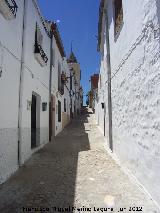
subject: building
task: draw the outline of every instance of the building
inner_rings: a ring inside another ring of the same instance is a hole
[[[89,107],[92,108],[93,112],[95,111],[95,101],[97,96],[98,88],[99,74],[95,74],[91,76],[90,80],[91,86],[91,91],[90,89],[88,96],[89,94]]]
[[[71,74],[70,86],[71,94],[71,116],[73,117],[81,112],[81,109],[83,101],[83,90],[81,84],[80,86],[81,76],[81,72],[80,65],[77,60],[77,59],[74,54],[72,50],[71,49],[71,53],[67,61],[70,68]]]
[[[49,123],[49,81],[50,47],[50,34],[47,29],[43,18],[41,15],[36,1],[13,1],[10,3],[6,3],[6,1],[1,1],[0,7],[1,9],[0,22],[3,33],[0,34],[0,40],[2,44],[1,49],[3,56],[3,61],[1,60],[2,67],[1,86],[1,91],[5,92],[0,94],[1,99],[6,98],[3,102],[4,108],[5,111],[0,113],[1,137],[0,150],[2,158],[0,162],[0,182],[2,182],[8,177],[36,151],[49,141],[48,135]],[[14,17],[7,18],[9,13],[13,13],[13,11],[17,11]],[[11,11],[13,4],[16,8],[16,10]],[[4,16],[2,11],[6,11]],[[8,39],[6,39],[6,35],[8,35]],[[10,109],[6,109],[9,107],[10,105]]]
[[[159,204],[160,202],[160,181],[159,183],[160,175],[159,169],[160,167],[160,145],[159,141],[160,135],[160,118],[159,114],[160,104],[160,86],[159,82],[160,70],[160,5],[159,1],[153,0],[133,0],[129,1],[121,0],[101,0],[99,12],[98,39],[98,50],[101,54],[101,60],[100,75],[98,89],[98,95],[95,108],[97,121],[104,134],[107,139],[109,148],[117,155],[120,160],[122,165],[129,169]]]
[[[50,134],[54,137],[55,136],[60,132],[61,132],[64,127],[70,122],[70,91],[69,86],[70,82],[69,78],[66,77],[70,75],[69,65],[68,67],[66,55],[57,25],[54,23],[50,23],[53,35],[52,44],[52,56],[51,77],[51,117],[50,115],[51,121],[51,125],[50,130],[51,130]]]
[[[57,134],[61,132],[64,127],[70,122],[71,95],[70,86],[70,75],[71,71],[69,66],[67,60],[63,45],[57,25],[54,22],[46,21],[42,15],[36,0],[16,0],[8,1],[2,0],[0,3],[0,26],[1,30],[0,37],[0,97],[1,101],[0,122],[0,183],[2,183],[9,177],[35,152],[41,148],[50,141],[52,142]]]
[[[12,5],[13,7],[11,11],[9,7],[4,1],[0,1],[0,30],[1,28],[0,37],[0,97],[1,103],[0,118],[0,183],[4,182],[18,167],[18,132],[19,100],[19,96],[20,74],[22,63],[21,64],[22,48],[22,40],[23,18],[24,7],[23,9],[24,2],[20,0],[18,5],[14,0]]]

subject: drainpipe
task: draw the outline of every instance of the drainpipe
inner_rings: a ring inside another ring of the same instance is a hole
[[[107,9],[107,5],[106,4],[106,9],[104,10],[106,26],[106,40],[107,56],[107,62],[108,78],[108,108],[109,124],[109,145],[112,152],[113,152],[113,147],[112,130],[112,105],[111,88],[111,66],[110,51],[110,47],[109,30],[109,25]]]
[[[21,145],[22,141],[22,104],[23,88],[24,72],[24,58],[25,48],[24,44],[25,40],[25,32],[26,16],[26,0],[24,0],[23,11],[23,20],[22,33],[22,37],[21,54],[21,61],[20,72],[19,95],[19,102],[18,119],[18,162],[19,168],[22,164],[22,158],[21,154],[22,148],[22,143]]]
[[[50,49],[50,70],[49,85],[49,141],[51,141],[52,137],[51,132],[52,132],[51,128],[52,126],[51,121],[52,123],[52,117],[51,119],[52,113],[52,107],[51,98],[52,82],[52,67],[53,57],[52,50],[53,36],[52,27],[51,25],[50,36],[51,34]]]

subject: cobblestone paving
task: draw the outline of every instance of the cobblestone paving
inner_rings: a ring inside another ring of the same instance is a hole
[[[99,212],[135,212],[128,209],[131,207],[142,207],[144,213],[158,213],[160,212],[154,204],[151,199],[148,198],[138,186],[131,182],[129,178],[124,174],[120,168],[110,156],[104,148],[104,139],[98,129],[94,119],[94,115],[87,113],[75,119],[61,134],[59,134],[52,142],[47,144],[45,147],[33,155],[29,161],[4,184],[0,186],[0,213],[42,212]],[[68,209],[61,209],[66,207]]]

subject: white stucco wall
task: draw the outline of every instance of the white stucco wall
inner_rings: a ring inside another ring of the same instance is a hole
[[[22,95],[22,110],[20,127],[21,125],[21,163],[24,163],[31,155],[35,151],[46,143],[48,142],[49,108],[49,68],[50,40],[43,28],[40,18],[33,4],[33,1],[26,1],[27,5],[26,12],[27,16],[25,26],[24,53],[24,65]],[[21,66],[22,44],[22,30],[24,9],[24,5],[23,1],[17,0],[18,9],[16,18],[12,20],[5,20],[0,13],[0,28],[2,29],[0,35],[0,67],[2,67],[2,75],[0,79],[0,95],[1,101],[0,124],[0,183],[4,182],[18,167],[18,122],[19,100],[19,90]],[[36,149],[31,150],[31,109],[27,109],[27,102],[32,100],[32,92],[35,92],[41,96],[40,111],[40,146]],[[35,59],[34,54],[35,32],[36,22],[37,22],[43,35],[43,49],[47,55],[48,59],[48,65],[42,68]],[[42,112],[42,102],[47,102],[47,111]]]
[[[7,20],[0,14],[0,58],[0,72],[2,69],[2,74],[0,78],[0,101],[1,105],[0,116],[0,183],[4,182],[17,168],[18,158],[18,114],[19,92],[20,66],[21,55],[22,39],[22,28],[23,6],[23,1],[17,0],[18,9],[16,19],[11,20]]]
[[[0,183],[4,182],[18,167],[18,140],[20,139],[20,160],[22,164],[36,151],[49,141],[49,88],[50,66],[50,44],[51,40],[47,34],[42,23],[43,18],[39,9],[37,10],[36,0],[26,1],[25,15],[24,43],[23,47],[24,53],[22,55],[22,37],[23,27],[24,1],[20,0],[15,0],[18,6],[18,10],[16,19],[8,21],[4,19],[0,13],[0,28],[2,29],[0,35],[0,73],[2,69],[2,74],[0,77],[0,98],[1,102],[0,121]],[[55,51],[55,64],[52,68],[52,83],[51,94],[55,95],[56,99],[56,105],[58,104],[58,100],[61,101],[62,113],[64,112],[64,97],[66,100],[66,115],[70,116],[70,98],[68,90],[64,86],[64,95],[57,94],[58,88],[58,62],[61,66],[61,71],[65,71],[68,77],[70,74],[69,65],[68,67],[67,59],[62,57],[54,39],[53,40],[53,48]],[[37,105],[40,110],[40,116],[38,117],[39,123],[37,126],[37,132],[40,133],[40,138],[39,145],[35,148],[31,150],[31,107],[32,95],[33,93],[38,95]],[[42,67],[36,59],[34,53],[35,37],[36,23],[37,23],[43,37],[42,48],[47,56],[49,58],[46,66]],[[58,112],[55,117],[56,128],[55,133],[58,134],[62,129],[62,122],[58,122]],[[19,110],[19,99],[20,77],[20,73],[22,73],[21,102],[21,110]],[[20,138],[18,136],[18,114],[20,111]],[[43,102],[47,103],[47,111],[42,111],[42,104]],[[24,55],[22,70],[21,69],[21,56]],[[69,88],[70,82],[68,82],[68,89]]]
[[[66,86],[64,88],[64,97],[66,100],[66,116],[67,114],[70,118],[70,94],[68,90],[69,89],[70,91],[70,80],[68,77],[67,81],[68,79],[68,82],[66,82]],[[69,66],[67,62],[67,58],[65,57],[63,60],[63,68],[65,72],[67,77],[71,76],[70,75],[70,71]],[[63,112],[64,110],[64,102],[63,104]]]
[[[113,4],[111,0],[108,1],[109,29],[110,38],[111,60],[112,84],[113,129],[113,149],[121,161],[123,165],[130,169],[132,172],[145,187],[155,200],[160,204],[160,185],[159,183],[160,175],[159,171],[160,167],[160,115],[159,117],[160,111],[160,87],[159,83],[160,69],[160,31],[159,26],[160,22],[159,15],[160,13],[159,2],[155,0],[130,0],[132,1],[123,0],[124,23],[118,39],[115,42],[114,35]],[[105,73],[107,77],[107,68],[105,71],[101,70],[101,74]],[[102,87],[107,92],[107,81],[105,86]],[[100,117],[104,115],[99,111]],[[101,94],[99,98],[103,98]]]
[[[58,90],[58,64],[60,64],[61,70],[61,74],[63,70],[63,72],[65,72],[67,77],[71,76],[70,75],[70,72],[66,57],[62,57],[59,50],[58,46],[57,46],[55,38],[53,36],[53,42],[52,47],[54,50],[54,66],[52,66],[52,93],[55,97],[56,98],[55,115],[55,135],[59,134],[62,130],[62,119],[61,122],[58,122],[58,101],[62,102],[61,103],[61,112],[64,113],[64,97],[66,100],[66,107],[67,111],[66,113],[69,117],[70,115],[70,109],[69,111],[70,103],[70,99],[69,92],[66,87],[65,85],[64,88],[64,93],[62,96]],[[69,90],[70,88],[70,79],[68,79],[68,83],[67,84]]]
[[[39,16],[37,11],[32,1],[26,1],[26,19],[25,28],[24,51],[24,72],[23,81],[22,104],[22,121],[21,125],[22,132],[21,151],[22,163],[29,158],[32,153],[38,149],[31,149],[31,107],[28,111],[27,106],[27,101],[31,101],[33,92],[37,93],[41,97],[40,106],[40,147],[49,141],[49,101],[49,84],[50,62],[50,39],[46,33]],[[41,30],[43,37],[42,47],[44,51],[48,58],[47,65],[43,67],[39,64],[35,58],[34,54],[35,34],[36,26],[36,22]],[[42,111],[42,102],[47,102],[47,111]]]

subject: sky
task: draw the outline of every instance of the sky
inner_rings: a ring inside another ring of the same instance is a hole
[[[82,73],[82,78],[81,82],[84,92],[84,97],[90,88],[90,84],[89,80],[91,75],[99,72],[99,65],[100,61],[99,54],[97,51],[97,39],[96,37],[98,33],[98,18],[99,6],[100,0],[39,0],[39,5],[43,15],[47,20],[57,21],[58,26],[67,56],[70,54],[71,46],[71,41],[73,44],[73,51],[77,59],[80,64]],[[84,101],[85,103],[85,96]]]

